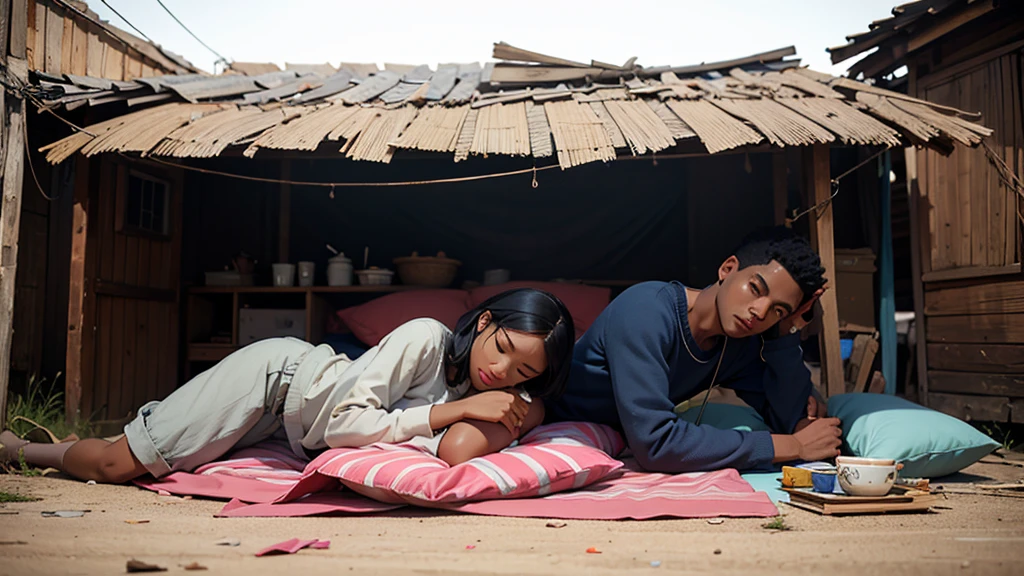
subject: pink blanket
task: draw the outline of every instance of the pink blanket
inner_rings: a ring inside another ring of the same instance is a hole
[[[764,492],[757,492],[734,470],[672,475],[642,472],[628,460],[624,472],[581,489],[529,498],[484,500],[476,502],[434,504],[439,509],[483,515],[577,519],[645,519],[658,517],[699,518],[723,516],[736,517],[750,516],[763,517],[778,515],[777,509]],[[303,474],[306,464],[292,456],[283,444],[265,444],[237,452],[230,459],[205,465],[192,473],[175,472],[159,480],[148,477],[137,479],[136,484],[151,490],[231,500],[217,515],[221,517],[272,517],[381,512],[401,508],[404,504],[379,502],[342,488],[336,478],[319,474]]]

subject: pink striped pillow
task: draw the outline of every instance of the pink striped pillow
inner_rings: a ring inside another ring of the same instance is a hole
[[[343,448],[328,450],[307,467],[306,475],[315,474],[335,478],[353,491],[382,502],[427,505],[434,503],[454,503],[506,498],[534,497],[585,486],[605,478],[624,464],[612,457],[624,449],[624,442],[618,433],[603,425],[567,422],[538,427],[524,437],[519,445],[452,467],[433,455],[409,445],[377,444],[358,449]]]

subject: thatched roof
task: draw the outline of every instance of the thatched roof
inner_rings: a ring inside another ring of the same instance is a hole
[[[57,164],[77,152],[90,156],[110,151],[180,158],[211,158],[234,148],[250,158],[262,149],[312,151],[333,144],[341,157],[388,163],[397,150],[407,149],[447,153],[457,162],[471,155],[556,156],[562,168],[595,161],[608,161],[620,154],[644,155],[686,145],[711,153],[762,143],[777,147],[832,143],[878,146],[922,145],[948,152],[956,141],[973,147],[992,131],[970,121],[977,116],[864,84],[799,67],[791,47],[725,62],[676,67],[642,68],[632,59],[621,66],[597,62],[579,63],[531,52],[496,43],[494,57],[518,60],[480,65],[401,66],[345,65],[326,77],[314,71],[284,70],[255,75],[167,76],[117,83],[89,78],[36,75],[37,97],[55,107],[116,106],[124,113],[43,148],[49,161]]]

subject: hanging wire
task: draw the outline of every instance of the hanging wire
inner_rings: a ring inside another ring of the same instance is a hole
[[[23,140],[25,157],[24,159],[29,168],[32,178],[39,193],[48,201],[52,202],[59,199],[60,195],[52,197],[46,193],[40,183],[34,168],[34,163],[32,162],[31,153],[28,136],[27,115],[23,111],[22,118]]]
[[[137,33],[150,43],[155,44],[155,42],[151,39],[138,28],[135,26],[122,15],[105,0],[101,0],[102,3]]]
[[[873,155],[841,174],[830,180],[832,192],[828,198],[803,211],[798,213],[791,218],[787,219],[787,223],[792,223],[811,212],[815,212],[815,217],[818,218],[824,210],[838,194],[840,181],[846,177],[886,152],[891,148],[883,148]]]
[[[988,160],[994,167],[1000,179],[1006,188],[1015,192],[1019,196],[1024,200],[1024,185],[1014,172],[996,152],[991,149],[987,143],[983,141],[982,143]],[[1024,224],[1024,213],[1021,212],[1021,203],[1018,201],[1016,212],[1021,223]]]
[[[332,182],[304,181],[251,176],[195,167],[180,163],[167,161],[156,157],[148,157],[144,159],[157,163],[194,172],[258,182],[320,187],[334,188],[359,187],[394,187],[466,182],[483,180],[524,174],[559,168],[558,164],[539,167],[535,167],[503,172],[469,176],[427,180],[384,182]],[[119,151],[120,156],[130,159],[135,159],[128,155]]]
[[[182,28],[204,47],[218,57],[217,62],[224,62],[225,64],[229,64],[229,60],[209,46],[194,33],[165,5],[162,0],[155,0]]]

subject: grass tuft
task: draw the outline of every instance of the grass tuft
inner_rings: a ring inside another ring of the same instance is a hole
[[[32,502],[41,500],[40,498],[25,496],[20,494],[4,492],[0,491],[0,503],[27,502]]]
[[[788,531],[793,529],[785,522],[784,517],[780,515],[774,518],[770,521],[762,525],[762,528],[769,530],[784,531]]]

